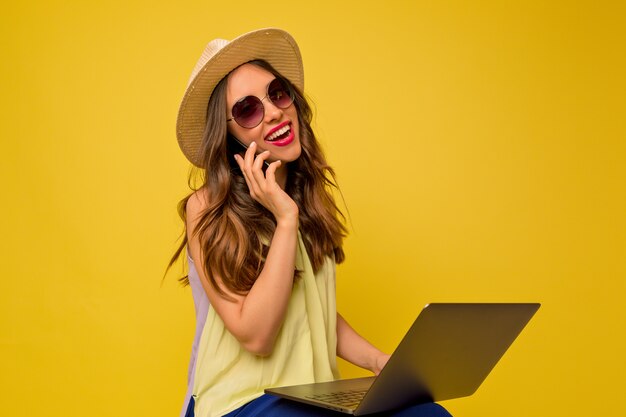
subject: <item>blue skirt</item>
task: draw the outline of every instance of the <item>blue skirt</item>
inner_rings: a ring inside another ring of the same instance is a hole
[[[325,417],[338,417],[347,416],[345,414],[293,401],[282,399],[278,397],[266,394],[227,414],[223,417],[306,417],[310,416]],[[441,405],[434,403],[426,403],[408,407],[395,411],[373,414],[372,417],[452,417]]]

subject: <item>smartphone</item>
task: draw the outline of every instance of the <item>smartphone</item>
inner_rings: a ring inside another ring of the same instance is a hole
[[[228,144],[233,153],[244,153],[248,150],[248,146],[232,135],[228,133]],[[267,160],[265,160],[264,163],[264,170],[268,168],[269,164]]]

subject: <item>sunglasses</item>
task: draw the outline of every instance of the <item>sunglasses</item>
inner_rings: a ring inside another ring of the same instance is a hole
[[[233,120],[242,127],[250,129],[259,125],[265,116],[264,106],[262,102],[267,98],[271,101],[273,105],[281,109],[286,109],[293,103],[294,97],[293,89],[283,80],[276,78],[268,84],[266,96],[261,99],[255,96],[250,95],[241,99],[234,104],[231,111],[232,117],[226,120],[228,122]]]

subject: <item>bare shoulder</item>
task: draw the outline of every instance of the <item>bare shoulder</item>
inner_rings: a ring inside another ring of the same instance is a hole
[[[209,203],[208,193],[206,189],[202,188],[192,194],[187,201],[185,210],[186,212],[186,223],[187,235],[189,240],[189,244],[192,251],[197,247],[197,242],[198,236],[195,231],[202,216]]]
[[[201,188],[193,193],[188,200],[186,206],[186,211],[188,220],[194,221],[208,206],[209,199],[207,190],[205,188]]]

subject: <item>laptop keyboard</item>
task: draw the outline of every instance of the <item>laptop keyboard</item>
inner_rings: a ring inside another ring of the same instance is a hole
[[[369,390],[357,390],[341,391],[332,393],[312,395],[306,397],[308,398],[341,406],[347,408],[355,408],[359,405],[365,394]]]

